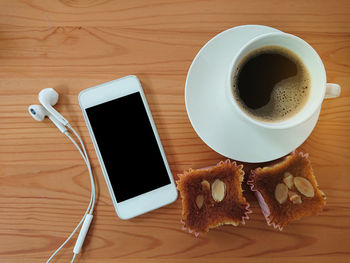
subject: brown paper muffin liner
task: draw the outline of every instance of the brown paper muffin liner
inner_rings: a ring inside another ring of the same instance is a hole
[[[200,232],[207,232],[211,229],[226,224],[230,224],[237,226],[240,224],[245,224],[245,220],[249,219],[248,213],[251,213],[250,206],[243,195],[242,186],[241,188],[244,175],[243,166],[227,160],[225,162],[221,161],[217,165],[199,169],[190,169],[179,175],[179,180],[176,181],[182,200],[182,217],[181,222],[183,225],[183,229],[198,236]]]
[[[279,163],[269,166],[252,170],[249,179],[247,183],[255,194],[260,206],[262,212],[268,225],[272,226],[276,229],[281,230],[291,222],[302,218],[306,216],[316,215],[321,211],[326,202],[325,194],[319,189],[308,155],[301,152],[294,152],[282,159]],[[286,176],[291,176],[290,187],[284,186],[282,188],[287,189],[288,193],[286,200],[278,201],[276,196],[277,184],[284,184]],[[305,195],[305,190],[296,187],[295,181],[297,177],[305,179],[310,183],[309,187],[314,196]]]

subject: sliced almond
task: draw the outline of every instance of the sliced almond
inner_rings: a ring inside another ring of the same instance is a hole
[[[306,178],[300,177],[295,177],[294,179],[294,183],[298,191],[302,194],[307,197],[314,197],[314,193],[315,195],[314,189],[312,185]]]
[[[275,197],[277,201],[281,204],[285,202],[287,200],[288,194],[288,188],[285,184],[281,183],[278,183],[275,189]]]
[[[196,204],[199,209],[201,209],[202,205],[203,207],[204,200],[204,196],[202,195],[198,195],[195,200]]]
[[[302,199],[301,199],[300,195],[299,195],[296,193],[292,191],[290,191],[288,192],[289,200],[293,202],[293,204],[300,204],[302,203]]]
[[[224,198],[226,193],[226,187],[225,183],[218,179],[216,179],[213,183],[211,189],[212,187],[212,195],[213,199],[217,202],[221,202]]]
[[[293,187],[294,183],[294,176],[289,172],[285,172],[284,175],[283,181],[286,185],[289,188],[287,189],[291,189]]]
[[[327,200],[327,198],[325,194],[322,190],[319,190],[323,199],[326,200]]]
[[[203,180],[201,183],[201,184],[203,188],[203,189],[207,189],[210,190],[210,184],[207,180]]]

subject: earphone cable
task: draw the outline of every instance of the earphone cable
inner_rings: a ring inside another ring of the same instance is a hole
[[[73,256],[71,262],[72,263],[73,263],[75,259],[77,254],[73,254]]]
[[[77,148],[86,164],[89,172],[91,184],[91,192],[90,201],[88,206],[82,218],[73,231],[70,235],[62,244],[50,257],[47,261],[47,263],[51,261],[54,256],[59,252],[72,237],[84,221],[86,217],[87,214],[92,214],[94,205],[95,205],[95,187],[91,168],[90,163],[86,154],[86,151],[81,139],[80,138],[74,130],[74,129],[70,127],[78,138],[83,148],[84,152],[84,154],[82,151],[79,146],[74,139],[70,136],[69,132],[65,132],[64,134],[70,139],[76,148]],[[75,258],[76,257],[73,257],[73,262]]]
[[[82,146],[82,149],[80,148],[76,142],[67,131],[65,134],[68,138],[69,138],[80,153],[84,160],[88,169],[90,179],[91,187],[91,200],[90,198],[91,206],[89,203],[88,212],[91,215],[94,209],[95,201],[95,185],[91,167],[88,157],[86,154],[86,151],[83,143],[80,137],[73,128],[69,125],[69,128],[74,132],[76,136],[79,140]],[[82,152],[83,150],[84,152],[84,153]]]
[[[92,214],[94,209],[95,203],[95,192],[96,192],[95,188],[95,184],[94,179],[92,175],[91,167],[89,159],[87,154],[86,149],[83,142],[81,138],[74,128],[68,123],[67,126],[74,134],[78,139],[80,143],[82,149],[84,153],[85,159],[86,160],[90,176],[91,188],[91,189],[94,194],[93,203],[89,212],[91,214]]]
[[[50,257],[46,262],[47,263],[49,263],[52,259],[65,245],[71,238],[75,233],[85,219],[87,213],[86,211],[83,217],[76,227],[70,235],[62,244]]]

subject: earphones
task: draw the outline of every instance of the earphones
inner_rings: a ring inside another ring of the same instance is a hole
[[[77,255],[79,254],[93,217],[93,213],[95,204],[95,184],[89,159],[84,145],[80,137],[77,132],[73,129],[67,120],[57,111],[53,107],[58,101],[59,95],[53,88],[47,88],[40,91],[38,98],[41,105],[31,105],[27,108],[29,113],[36,121],[43,121],[46,117],[50,119],[60,131],[68,137],[80,153],[88,169],[89,175],[90,176],[91,190],[90,202],[86,210],[84,215],[80,221],[70,235],[54,253],[50,257],[47,261],[47,263],[51,261],[52,259],[60,250],[71,238],[75,233],[81,225],[81,228],[76,242],[73,251],[73,257],[70,263],[73,263]],[[71,136],[69,131],[73,132],[75,136],[80,141],[80,147],[77,143]]]

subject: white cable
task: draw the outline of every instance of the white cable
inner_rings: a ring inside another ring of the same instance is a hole
[[[95,196],[95,192],[94,189],[92,189],[90,201],[89,205],[83,217],[71,234],[64,242],[51,256],[48,260],[47,263],[51,261],[52,259],[60,250],[71,238],[75,233],[85,219],[86,216],[89,211],[94,203]],[[70,133],[65,133],[65,134],[72,142],[78,150],[82,156],[87,166],[89,171],[90,177],[92,176],[90,164],[87,162],[86,157],[82,152],[78,145],[77,144],[74,140],[69,134]]]
[[[87,153],[84,145],[81,139],[81,138],[75,130],[69,123],[67,126],[72,132],[73,130],[74,135],[78,138],[81,146],[82,151],[83,150],[85,158],[86,159],[88,163],[90,163],[88,158],[87,157]]]
[[[87,155],[85,155],[77,144],[75,140],[71,137],[69,133],[67,131],[66,135],[72,142],[78,150],[83,158],[87,166],[89,172],[91,187],[91,194],[90,203],[87,211],[89,211],[86,213],[92,214],[94,208],[95,202],[95,185],[93,176],[90,163],[88,159]],[[86,154],[86,151],[81,139],[74,129],[70,127],[76,135],[80,141],[84,151]]]
[[[74,139],[70,136],[69,132],[65,132],[64,134],[70,139],[76,148],[77,148],[86,164],[89,172],[91,185],[91,191],[90,202],[87,209],[86,210],[83,217],[70,235],[62,244],[50,257],[47,261],[47,263],[49,263],[52,259],[65,245],[71,238],[75,233],[85,219],[87,214],[92,214],[94,208],[95,202],[95,188],[94,181],[90,164],[84,145],[81,139],[75,131],[69,124],[68,126],[74,133],[78,138],[82,146],[84,153],[82,151]],[[74,255],[72,261],[73,262],[75,258],[75,256]]]
[[[73,259],[72,257],[71,263],[73,263],[75,259],[77,254],[73,254]]]
[[[47,263],[49,263],[52,259],[65,245],[75,233],[76,231],[80,226],[84,220],[87,213],[85,213],[84,216],[73,231],[67,239],[62,244],[50,257],[46,262]]]
[[[54,256],[60,251],[71,238],[72,237],[83,222],[84,221],[86,216],[90,209],[93,202],[94,196],[95,194],[92,190],[91,195],[90,202],[87,209],[86,210],[83,217],[76,227],[67,239],[62,244],[50,257],[47,261],[47,263],[51,261]],[[73,143],[77,148],[82,155],[83,158],[86,164],[87,164],[86,158],[85,157],[82,153],[80,148],[79,147],[69,134],[70,133],[65,133],[67,136]],[[92,169],[89,169],[89,173],[91,170]]]
[[[68,123],[67,127],[71,130],[72,130],[75,135],[78,139],[80,143],[85,156],[85,160],[87,163],[88,168],[90,176],[91,188],[91,189],[95,196],[95,184],[94,179],[92,175],[91,167],[89,159],[84,145],[81,138],[72,126]],[[94,209],[95,201],[95,197],[94,195],[93,202],[91,209],[89,213],[92,214]]]

